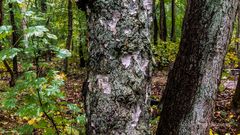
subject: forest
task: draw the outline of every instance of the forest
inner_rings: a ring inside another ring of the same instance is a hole
[[[240,0],[235,0],[0,0],[0,135],[240,135]]]

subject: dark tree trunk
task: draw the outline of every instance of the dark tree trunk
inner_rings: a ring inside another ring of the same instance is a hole
[[[46,0],[41,0],[41,11],[44,13],[48,12],[47,11],[47,7]]]
[[[10,66],[6,60],[3,60],[3,63],[9,73],[11,77],[11,79],[9,83],[10,87],[13,87],[15,85],[15,81],[14,74]],[[4,17],[3,8],[3,0],[0,0],[0,28],[3,24],[3,15]],[[0,40],[0,52],[3,48]]]
[[[72,5],[72,1],[70,0],[68,0],[68,34],[66,44],[66,49],[68,49],[70,51],[71,46],[72,42],[73,24],[72,20],[73,18]],[[65,58],[64,63],[64,72],[67,73],[68,71],[68,58]]]
[[[240,109],[240,75],[239,73],[238,80],[236,88],[235,93],[232,100],[232,108],[236,110],[236,109]],[[238,6],[237,26],[237,30],[236,37],[239,38],[240,38],[240,3]],[[236,51],[239,61],[240,59],[240,49],[239,51],[240,44],[238,41],[236,44]],[[240,70],[240,61],[238,64],[238,70]]]
[[[150,18],[152,7],[152,0],[104,0],[95,0],[89,10],[88,22],[90,43],[89,48],[90,54],[88,88],[86,99],[86,110],[88,121],[88,135],[118,135],[122,134],[131,135],[150,135],[149,120],[149,102],[148,98],[150,93],[151,64],[150,41],[150,27],[151,23]]]
[[[155,3],[156,5],[156,0],[153,0],[153,5],[152,3],[153,7],[152,5],[153,10],[152,8],[153,16],[153,41],[154,45],[157,45],[158,41],[158,24],[156,14],[156,7]]]
[[[0,0],[0,26],[4,25],[3,24],[3,15],[4,17],[3,12],[3,0]]]
[[[168,40],[167,39],[167,32],[166,17],[165,8],[165,4],[164,0],[160,0],[160,31],[159,29],[160,33],[160,39],[164,41]]]
[[[180,45],[180,49],[173,68],[169,74],[165,92],[164,93],[163,109],[162,111],[157,133],[159,135],[204,135],[208,134],[214,107],[214,101],[220,79],[221,71],[223,65],[223,61],[226,53],[227,47],[230,41],[237,8],[239,0],[200,0],[196,2],[189,0],[184,22],[183,30],[183,34]]]
[[[176,15],[175,4],[175,0],[172,0],[171,8],[172,12],[172,19],[171,30],[171,34],[170,39],[172,42],[176,42],[176,25],[175,27],[176,21]]]
[[[12,47],[17,48],[18,48],[19,41],[17,40],[20,40],[18,35],[17,26],[15,20],[15,16],[13,11],[14,7],[13,8],[13,3],[10,2],[9,4],[10,12],[10,24],[11,22],[13,32],[12,33]],[[16,55],[13,59],[13,71],[16,77],[18,76],[18,59]]]

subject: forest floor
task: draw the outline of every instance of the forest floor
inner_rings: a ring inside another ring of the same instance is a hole
[[[211,128],[210,135],[235,135],[239,133],[240,114],[233,111],[232,112],[230,104],[236,85],[236,81],[225,80],[221,82],[223,83],[224,89],[218,92],[217,99],[215,103],[215,110]],[[81,89],[83,82],[86,78],[86,74],[83,69],[82,73],[78,71],[70,73],[67,77],[65,84],[65,88],[67,95],[67,101],[73,103],[77,103],[82,102]],[[152,94],[151,98],[159,101],[162,95],[162,91],[165,87],[167,80],[167,71],[156,71],[153,73],[152,86]],[[18,125],[24,123],[15,116],[4,110],[0,109],[0,130],[10,131]],[[152,106],[151,109],[152,114],[151,125],[153,135],[156,130],[159,117],[159,111],[156,106]],[[4,78],[0,78],[0,86],[2,86],[0,89],[0,96],[4,85],[7,85],[7,80],[9,79]],[[1,135],[1,131],[0,134]]]

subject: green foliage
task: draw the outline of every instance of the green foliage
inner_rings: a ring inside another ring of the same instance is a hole
[[[63,73],[60,73],[56,71],[50,70],[45,77],[37,77],[36,73],[32,71],[26,72],[18,79],[16,86],[8,90],[4,95],[4,97],[1,102],[2,102],[3,108],[10,110],[11,108],[16,114],[16,115],[23,119],[27,119],[27,124],[19,128],[19,133],[31,133],[33,128],[36,129],[40,129],[46,134],[56,133],[48,116],[52,118],[57,126],[59,131],[63,132],[69,132],[70,129],[76,132],[80,132],[81,130],[73,128],[72,125],[79,123],[83,127],[85,123],[85,116],[82,111],[76,104],[67,103],[64,99],[65,95],[61,88],[63,86],[65,77]]]
[[[166,42],[160,41],[160,43],[159,44],[155,46],[156,45],[152,45],[152,49],[154,57],[158,66],[163,67],[167,66],[171,63],[174,62],[176,56],[178,51],[179,44],[177,41],[176,43],[172,42]]]
[[[5,60],[11,62],[9,61],[18,55],[18,60],[20,74],[18,78],[16,78],[16,86],[9,88],[9,87],[0,93],[0,109],[5,110],[18,118],[20,125],[12,130],[17,134],[32,134],[33,130],[36,130],[40,133],[47,135],[51,135],[56,134],[56,128],[62,134],[85,134],[85,128],[86,118],[84,113],[83,104],[74,104],[67,101],[64,86],[64,81],[67,79],[65,74],[56,70],[56,67],[49,62],[43,62],[44,56],[49,53],[54,61],[60,63],[63,58],[70,57],[72,53],[71,51],[64,49],[65,45],[66,25],[62,22],[67,18],[63,16],[62,12],[66,13],[66,11],[61,8],[54,8],[58,13],[49,11],[48,13],[44,14],[39,13],[38,8],[34,7],[31,1],[27,11],[23,12],[17,9],[25,6],[25,2],[16,0],[6,1],[9,2],[14,2],[14,13],[17,26],[21,27],[23,18],[27,19],[27,28],[20,32],[19,46],[18,48],[12,48],[11,41],[12,27],[8,25],[4,25],[0,27],[0,42],[4,49],[0,51],[0,58],[1,66],[3,65],[1,61]],[[81,27],[83,28],[74,30],[74,43],[77,47],[79,42],[85,43],[85,36],[78,37],[80,31],[85,35],[86,27]],[[77,18],[81,21],[73,22],[77,25],[85,26],[82,18]],[[49,3],[47,9],[52,10],[52,6],[56,6]],[[57,18],[53,16],[59,13],[61,17]],[[7,14],[5,14],[5,20],[10,19]],[[48,25],[44,24],[52,18]],[[75,41],[79,38],[82,39],[77,42]],[[10,23],[6,21],[3,23],[5,24]],[[7,8],[8,3],[5,3]],[[57,6],[61,6],[59,3]],[[1,132],[5,130],[0,130]]]

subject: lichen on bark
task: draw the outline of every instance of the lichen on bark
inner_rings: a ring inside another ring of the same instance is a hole
[[[145,135],[150,134],[149,125],[149,107],[148,96],[150,92],[151,64],[150,36],[151,10],[151,0],[97,0],[92,4],[92,8],[89,9],[88,21],[90,40],[89,48],[90,54],[90,58],[89,67],[90,67],[88,83],[89,91],[87,92],[86,103],[86,111],[88,119],[88,134],[100,134],[116,135],[120,134],[131,135]]]

